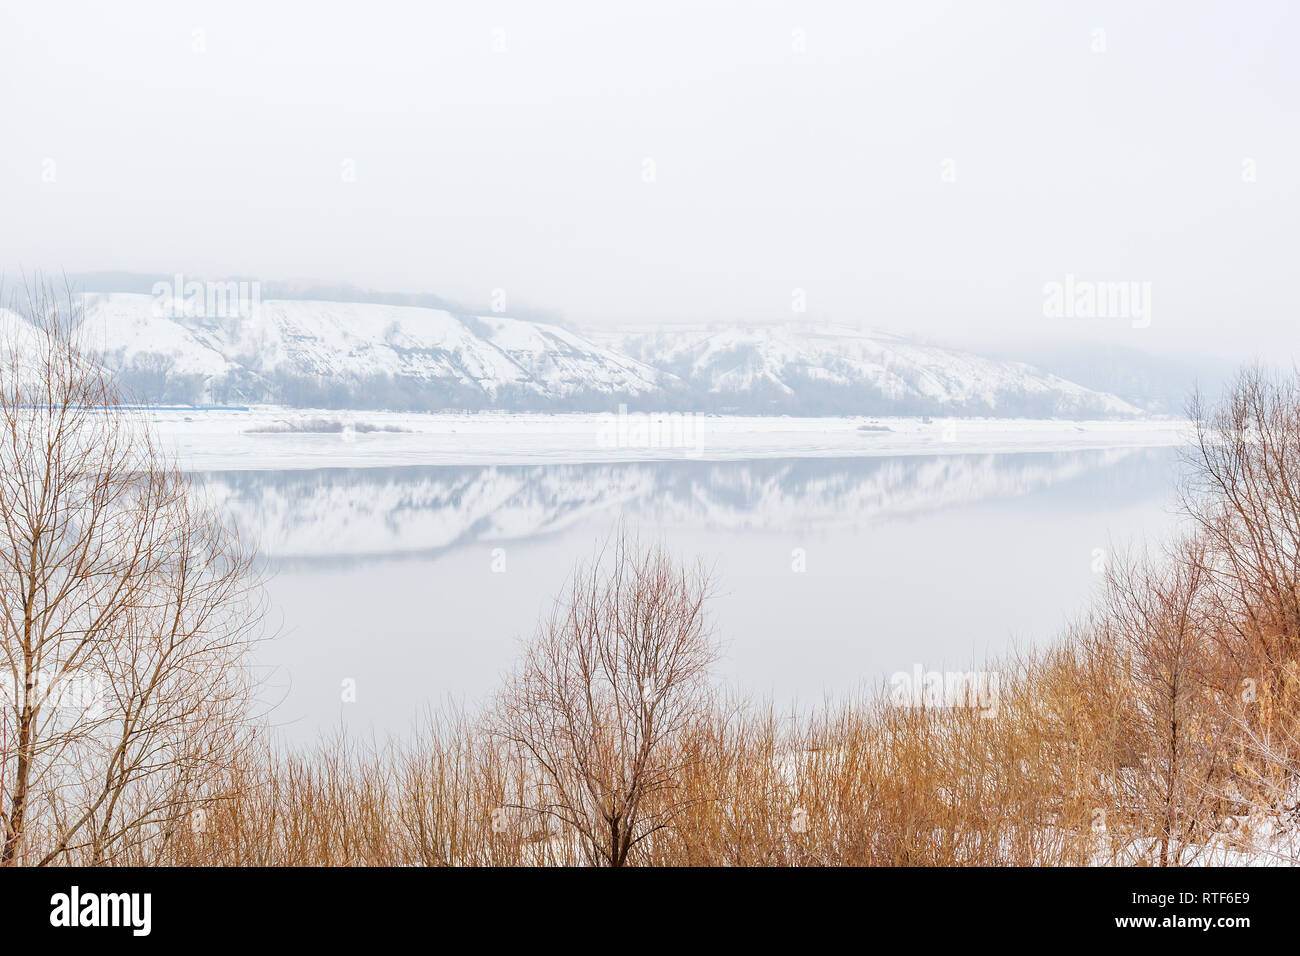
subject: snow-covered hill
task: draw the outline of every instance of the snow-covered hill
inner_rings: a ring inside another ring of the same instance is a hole
[[[612,410],[624,402],[632,408],[799,414],[973,415],[1090,418],[1137,415],[1141,410],[1111,394],[1093,390],[1024,364],[915,343],[887,334],[804,324],[615,333],[606,331],[578,334],[557,325],[391,304],[266,299],[247,315],[209,318],[161,312],[154,296],[113,292],[86,296],[86,336],[142,401],[245,403],[258,402],[297,406],[406,409],[497,408],[516,410]]]
[[[558,327],[501,317],[456,316],[434,309],[364,303],[287,300],[262,301],[250,315],[210,318],[158,313],[152,295],[108,294],[86,297],[84,325],[88,339],[146,400],[254,401],[317,406],[430,408],[461,407],[607,407],[616,400],[631,400],[660,390],[660,375],[655,370]]]
[[[867,398],[871,407],[852,409],[875,414],[963,414],[1078,418],[1133,415],[1140,410],[1112,394],[1096,391],[1020,362],[991,359],[960,351],[913,343],[891,334],[823,324],[795,324],[660,331],[620,335],[611,343],[646,363],[674,373],[699,392],[710,397],[710,406],[731,406],[807,414],[832,414]]]

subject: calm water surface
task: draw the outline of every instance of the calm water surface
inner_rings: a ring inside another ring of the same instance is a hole
[[[706,462],[216,472],[205,479],[242,527],[255,535],[274,572],[269,588],[280,636],[263,650],[278,722],[291,739],[311,738],[342,723],[368,734],[406,733],[424,709],[452,699],[472,706],[489,694],[579,558],[588,556],[620,519],[684,556],[700,555],[715,568],[719,585],[712,616],[728,650],[719,676],[746,690],[785,702],[846,693],[913,666],[962,668],[1013,645],[1050,640],[1096,587],[1098,550],[1171,533],[1177,456],[1172,449],[1126,449],[1088,452]],[[356,703],[340,700],[344,680],[355,681]]]

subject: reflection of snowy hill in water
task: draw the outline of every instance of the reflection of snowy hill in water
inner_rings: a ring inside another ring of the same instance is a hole
[[[1022,497],[1069,485],[1075,501],[1136,500],[1169,493],[1172,455],[1168,449],[1119,449],[1100,451],[1001,455],[987,454],[877,458],[458,467],[453,466],[207,473],[206,487],[260,543],[262,551],[273,558],[323,560],[431,552],[476,542],[503,542],[547,534],[591,518],[610,523],[619,512],[644,525],[685,525],[713,530],[804,531],[827,527],[864,529],[884,521],[989,501]]]

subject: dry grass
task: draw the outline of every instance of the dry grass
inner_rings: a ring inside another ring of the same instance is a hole
[[[1086,646],[1070,644],[1004,665],[1005,689],[995,715],[972,708],[925,709],[895,707],[882,690],[792,716],[755,704],[720,703],[692,728],[674,790],[655,795],[678,808],[672,823],[635,846],[627,863],[658,866],[987,865],[1185,864],[1202,860],[1241,836],[1226,826],[1217,788],[1230,777],[1228,762],[1191,762],[1184,778],[1155,772],[1169,751],[1166,735],[1142,734],[1148,717],[1134,717],[1122,676],[1091,658]],[[228,798],[203,833],[190,833],[138,862],[209,865],[587,865],[583,837],[574,827],[548,828],[536,772],[464,715],[439,722],[404,743],[378,747],[334,737],[307,754],[263,751],[257,764],[232,770]],[[1255,843],[1238,847],[1240,861],[1264,859],[1268,850]],[[1294,778],[1284,761],[1272,762],[1269,781]],[[1189,729],[1183,742],[1194,746],[1198,729]]]

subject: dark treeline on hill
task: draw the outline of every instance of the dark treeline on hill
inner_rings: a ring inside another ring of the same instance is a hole
[[[347,380],[279,374],[264,376],[245,371],[212,383],[197,375],[178,374],[168,369],[165,356],[137,356],[133,363],[117,370],[117,385],[136,401],[151,404],[223,405],[268,404],[327,409],[380,409],[411,412],[466,411],[553,412],[612,412],[623,406],[634,412],[689,412],[719,414],[825,416],[857,415],[915,417],[922,416],[1015,417],[1038,418],[1069,417],[1053,395],[1003,394],[997,403],[971,400],[956,406],[935,401],[889,399],[862,387],[834,385],[812,379],[798,380],[792,393],[766,382],[742,393],[700,391],[681,384],[648,394],[581,391],[562,397],[543,396],[530,389],[505,386],[491,392],[458,382],[432,382],[386,375]]]
[[[474,305],[430,293],[388,292],[362,288],[348,283],[307,280],[261,280],[255,276],[234,275],[218,277],[202,277],[216,281],[258,282],[262,298],[273,299],[363,303],[427,308],[445,311],[460,317],[491,310],[488,304]],[[151,294],[156,283],[174,281],[175,275],[159,273],[92,272],[67,274],[67,283],[75,289],[86,292]],[[552,311],[514,303],[511,311],[515,316],[535,321],[560,322],[560,317]]]

